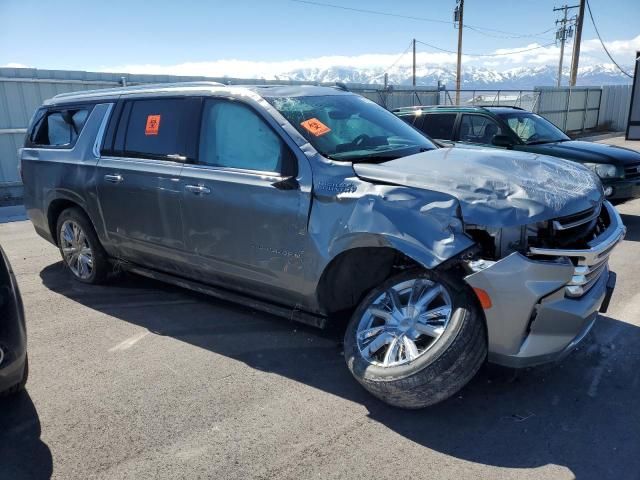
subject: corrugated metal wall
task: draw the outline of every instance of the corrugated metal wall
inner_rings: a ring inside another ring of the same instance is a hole
[[[602,89],[598,87],[536,87],[539,97],[536,111],[565,132],[581,131],[595,128],[598,124],[598,115],[602,94]]]
[[[22,189],[17,169],[17,149],[23,144],[26,128],[32,115],[43,101],[58,94],[74,91],[113,87],[120,85],[123,78],[127,84],[154,83],[207,80],[230,84],[285,84],[294,85],[319,83],[292,81],[271,81],[256,79],[216,78],[193,76],[147,75],[28,69],[0,68],[0,203],[11,203],[16,199],[21,198]],[[389,109],[420,104],[430,105],[438,103],[438,93],[436,89],[424,87],[412,88],[399,88],[384,92],[379,85],[348,84],[349,89],[364,96]]]
[[[632,90],[632,85],[612,85],[602,87],[602,103],[601,105],[598,126],[613,131],[625,131],[627,126]]]

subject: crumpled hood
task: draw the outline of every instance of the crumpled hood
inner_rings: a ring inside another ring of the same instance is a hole
[[[378,164],[354,164],[355,173],[363,179],[441,192],[451,195],[459,201],[465,223],[496,227],[505,227],[529,224],[583,211],[603,201],[603,189],[597,176],[585,167],[575,163],[547,156],[489,148],[479,149],[442,148]]]
[[[558,142],[531,146],[529,151],[534,151],[546,155],[550,155],[572,160],[583,162],[600,163],[608,163],[626,166],[624,165],[636,164],[640,162],[640,153],[633,150],[617,146],[593,142],[579,141],[566,141],[562,142]]]

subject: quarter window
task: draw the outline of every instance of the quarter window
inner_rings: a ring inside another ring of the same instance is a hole
[[[37,120],[29,138],[31,145],[35,146],[66,147],[70,147],[74,144],[83,128],[89,113],[90,109],[86,108],[74,109],[51,111],[44,113],[39,120]]]
[[[485,116],[479,115],[463,115],[460,127],[460,141],[481,144],[491,144],[494,137],[503,133],[499,125],[493,120]]]
[[[201,131],[201,137],[199,151],[199,163],[207,165],[268,172],[282,172],[283,156],[289,151],[280,138],[266,123],[258,114],[248,107],[237,102],[212,100],[205,102]]]
[[[426,114],[423,121],[422,130],[433,139],[452,140],[455,121],[457,116],[455,113],[449,113],[445,114]]]

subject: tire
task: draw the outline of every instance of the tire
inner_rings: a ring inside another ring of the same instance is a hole
[[[0,392],[0,397],[4,397],[16,394],[24,390],[28,379],[29,372],[28,355],[25,359],[25,364],[23,376],[22,380],[17,384],[4,391]]]
[[[105,282],[108,277],[111,267],[108,257],[97,236],[90,220],[80,208],[73,207],[63,211],[58,218],[56,227],[58,244],[65,267],[70,271],[75,279],[81,282],[89,284],[100,284]],[[73,254],[65,253],[65,249],[71,249],[75,252],[80,252],[75,258]],[[80,233],[76,235],[76,227],[80,229]],[[68,226],[72,230],[67,230]]]
[[[474,293],[464,282],[450,275],[417,269],[411,269],[393,276],[370,292],[362,301],[353,314],[345,333],[344,352],[348,368],[359,383],[374,396],[393,406],[410,409],[422,408],[442,401],[453,395],[471,380],[487,359],[487,340],[484,319]],[[424,300],[424,306],[416,309],[414,315],[400,309],[388,311],[391,289],[396,290],[395,299],[402,305],[413,294],[415,287],[419,305]],[[436,296],[427,301],[430,295]],[[428,311],[430,319],[426,320]]]

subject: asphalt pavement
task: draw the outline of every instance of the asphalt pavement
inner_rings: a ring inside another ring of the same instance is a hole
[[[63,268],[56,249],[36,235],[29,221],[0,224],[0,241],[13,265],[23,294],[28,324],[31,375],[26,392],[14,398],[0,400],[0,479],[111,479],[186,478],[235,479],[408,479],[640,479],[640,324],[640,200],[618,206],[629,232],[610,260],[619,277],[609,313],[601,317],[584,344],[563,362],[518,372],[488,366],[456,397],[429,409],[407,412],[386,406],[367,394],[351,377],[342,359],[340,329],[321,331],[129,274],[111,285],[96,287],[75,283]]]

